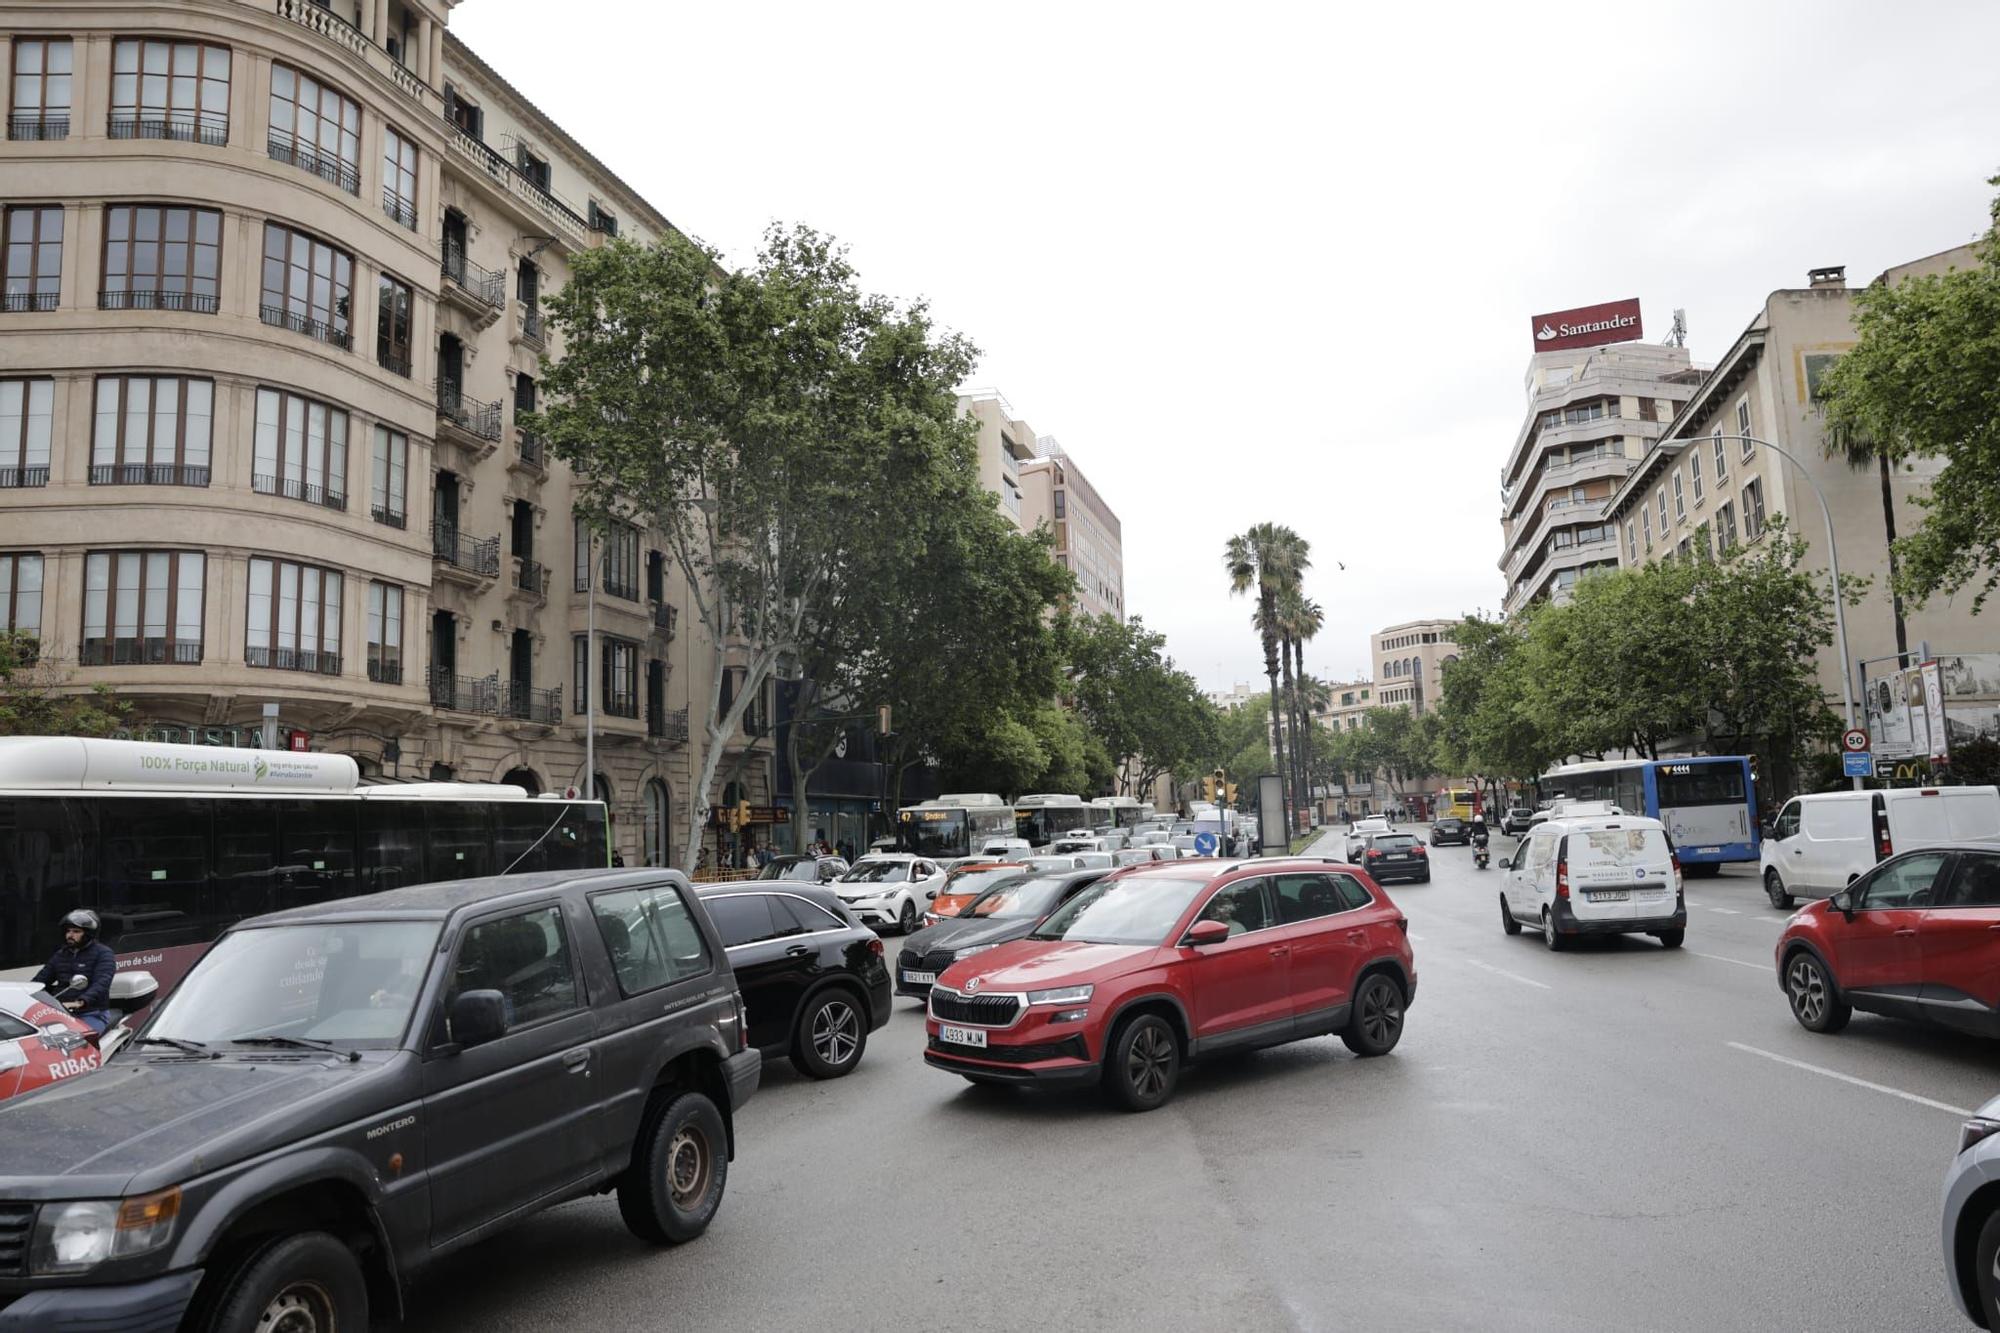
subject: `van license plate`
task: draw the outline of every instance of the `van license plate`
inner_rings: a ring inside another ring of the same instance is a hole
[[[987,1045],[987,1033],[982,1030],[940,1024],[939,1035],[941,1041],[984,1049]]]
[[[1585,895],[1588,901],[1595,902],[1616,902],[1630,900],[1630,890],[1621,889],[1605,891],[1586,891]]]
[[[925,972],[905,970],[902,974],[902,979],[905,984],[918,984],[929,985],[935,982],[936,974],[932,972]]]

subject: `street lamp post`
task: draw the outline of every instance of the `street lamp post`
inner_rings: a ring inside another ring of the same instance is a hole
[[[1742,442],[1769,449],[1792,464],[1811,488],[1820,506],[1827,531],[1829,551],[1829,571],[1841,672],[1843,710],[1847,729],[1852,730],[1856,724],[1849,649],[1844,620],[1843,600],[1840,589],[1836,531],[1824,491],[1807,471],[1802,461],[1788,450],[1758,437],[1725,434],[1705,437],[1710,440],[1728,440]],[[1850,780],[1854,790],[1862,789],[1862,779],[1858,775]],[[1699,441],[1690,440],[1691,447],[1699,447]]]

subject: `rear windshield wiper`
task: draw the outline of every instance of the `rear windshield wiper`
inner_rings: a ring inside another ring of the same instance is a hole
[[[130,1044],[136,1046],[158,1045],[167,1046],[191,1054],[208,1058],[219,1058],[219,1053],[209,1050],[205,1044],[193,1040],[168,1037],[141,1036],[133,1040]]]
[[[325,1040],[277,1034],[262,1035],[232,1039],[232,1045],[262,1045],[294,1047],[321,1051],[340,1055],[352,1062],[360,1061],[362,1055],[357,1051],[340,1048]]]

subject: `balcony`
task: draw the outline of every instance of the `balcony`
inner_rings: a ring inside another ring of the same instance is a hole
[[[93,465],[90,470],[90,485],[154,485],[208,487],[210,479],[210,469],[207,465],[133,464]]]
[[[194,665],[202,662],[202,640],[161,637],[120,637],[116,638],[85,638],[82,642],[79,657],[80,664],[86,666],[121,665]]]
[[[71,118],[66,113],[18,112],[10,115],[8,121],[8,139],[19,141],[47,141],[68,139]]]
[[[210,146],[226,146],[228,138],[227,122],[208,115],[187,112],[134,114],[130,112],[113,113],[108,122],[107,134],[110,139],[141,139],[195,142]]]
[[[411,371],[411,362],[407,349],[399,349],[378,344],[377,364],[394,374],[404,378],[409,378]]]
[[[539,437],[524,431],[517,431],[517,450],[508,463],[509,470],[539,478],[546,477],[546,451]]]
[[[636,691],[606,690],[601,712],[606,716],[629,719],[636,719],[640,716]]]
[[[674,710],[649,710],[647,721],[647,733],[649,737],[684,744],[689,738],[689,711],[685,708]]]
[[[499,684],[497,674],[483,678],[460,677],[447,667],[432,669],[429,675],[429,694],[432,705],[437,708],[459,712],[491,714],[497,712]]]
[[[12,313],[53,311],[58,308],[59,291],[20,292],[10,291],[0,297],[0,311]]]
[[[322,321],[289,311],[282,307],[265,304],[260,306],[260,319],[267,325],[284,328],[345,350],[352,350],[351,332],[344,322],[338,325]]]
[[[500,715],[508,719],[549,727],[559,725],[562,717],[562,688],[536,689],[527,681],[508,681],[505,687],[501,701]]]
[[[337,677],[341,672],[341,659],[340,654],[290,648],[276,648],[252,646],[245,649],[245,663],[248,667],[303,672]]]
[[[400,685],[403,681],[403,669],[399,658],[386,658],[372,651],[367,662],[367,675],[370,682],[393,685]]]
[[[297,478],[282,478],[259,474],[253,476],[253,490],[263,494],[278,495],[342,512],[348,507],[345,494],[322,485],[307,483]]]
[[[636,582],[626,582],[626,576],[608,572],[601,587],[608,596],[636,603],[639,599],[639,590]]]
[[[677,634],[678,608],[671,605],[656,603],[651,608],[651,619],[654,630],[670,641]]]
[[[432,526],[433,556],[440,568],[439,576],[475,587],[485,580],[497,577],[499,570],[499,537],[476,539],[461,532],[453,525],[434,522]]]
[[[383,211],[390,219],[409,230],[416,231],[418,227],[417,215],[413,204],[400,196],[395,190],[385,187],[383,191],[382,200]]]
[[[407,513],[400,509],[392,509],[379,505],[372,505],[370,512],[374,522],[400,530],[407,529]]]
[[[120,291],[100,291],[97,308],[105,310],[165,310],[209,314],[215,314],[219,308],[219,298],[216,294],[168,290],[124,290]]]
[[[468,314],[482,328],[490,325],[503,309],[505,302],[505,275],[501,272],[485,269],[467,258],[461,245],[448,238],[443,244],[441,274],[447,281],[440,291],[441,299]]]
[[[0,466],[0,489],[39,488],[48,485],[50,470],[48,464],[28,466]]]
[[[358,29],[313,0],[274,0],[274,13],[316,33],[327,42],[345,49],[373,68],[388,75],[404,94],[420,104],[431,105],[437,98],[426,82]]]
[[[516,566],[509,587],[510,597],[539,604],[545,602],[551,579],[550,569],[531,558],[516,556]]]
[[[530,211],[553,226],[559,238],[576,250],[589,248],[593,235],[584,218],[526,175],[510,160],[448,120],[444,124],[447,139],[453,151],[492,180],[498,190],[522,204]]]
[[[453,442],[471,449],[479,461],[491,455],[501,437],[503,404],[499,401],[485,402],[465,396],[460,385],[447,380],[439,380],[436,386],[437,410],[440,424],[456,436]]]
[[[274,131],[267,139],[267,153],[272,160],[297,167],[334,185],[351,195],[358,196],[360,192],[360,179],[356,166],[337,157],[320,152],[311,145]]]

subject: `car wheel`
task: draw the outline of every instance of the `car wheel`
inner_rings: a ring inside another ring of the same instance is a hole
[[[906,900],[899,915],[899,931],[904,935],[908,935],[914,932],[917,927],[917,912],[914,901]]]
[[[1793,906],[1794,898],[1787,890],[1777,869],[1771,868],[1766,871],[1764,879],[1767,896],[1774,908],[1788,909]]]
[[[1391,977],[1378,972],[1364,979],[1354,1002],[1348,1024],[1340,1034],[1344,1044],[1358,1056],[1373,1057],[1386,1054],[1397,1045],[1403,1028],[1405,1011],[1403,992]]]
[[[659,1111],[644,1122],[631,1166],[618,1181],[617,1194],[621,1216],[632,1234],[655,1244],[679,1244],[700,1236],[716,1213],[724,1191],[728,1167],[726,1127],[714,1103],[702,1093],[685,1091],[674,1094]]]
[[[831,1079],[848,1074],[858,1063],[866,1047],[867,1027],[861,1013],[860,1004],[850,990],[836,986],[819,992],[802,1007],[794,1037],[790,1059],[801,1072],[816,1079]]]
[[[359,1263],[347,1245],[325,1232],[309,1231],[282,1238],[252,1253],[230,1276],[207,1327],[219,1333],[250,1333],[254,1330],[285,1329],[305,1333],[331,1333],[368,1328],[369,1316],[367,1288]]]
[[[1808,950],[1801,948],[1794,953],[1785,968],[1785,989],[1796,1019],[1806,1030],[1826,1034],[1837,1032],[1846,1026],[1852,1014],[1851,1007],[1840,997],[1820,960]]]
[[[1685,928],[1656,932],[1655,936],[1664,949],[1676,949],[1683,946],[1685,934]]]
[[[1989,1329],[2000,1328],[2000,1211],[1995,1211],[1985,1222],[1979,1234],[1975,1249],[1976,1282],[1982,1323]]]
[[[1559,952],[1567,948],[1569,943],[1558,931],[1553,913],[1545,909],[1542,914],[1542,931],[1545,945],[1550,951]]]
[[[1103,1075],[1106,1094],[1115,1105],[1134,1112],[1149,1111],[1167,1103],[1177,1086],[1180,1069],[1180,1054],[1177,1034],[1165,1020],[1154,1014],[1143,1014],[1124,1022],[1110,1043]]]
[[[1503,893],[1499,900],[1503,930],[1507,935],[1516,936],[1520,934],[1522,929],[1521,924],[1513,914]]]

